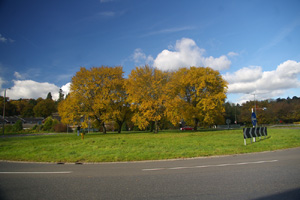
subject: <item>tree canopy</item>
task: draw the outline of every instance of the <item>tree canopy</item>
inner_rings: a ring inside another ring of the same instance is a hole
[[[245,102],[240,105],[239,104],[235,105],[235,104],[226,103],[226,118],[231,119],[237,119],[237,123],[241,123],[251,125],[251,113],[252,107],[254,109],[256,104],[256,113],[258,124],[270,124],[287,123],[300,122],[300,98],[295,96],[292,98],[283,99],[279,98],[275,100],[250,101]]]
[[[33,109],[35,116],[40,117],[38,116],[43,117],[45,118],[49,116],[54,112],[56,112],[57,109],[56,108],[55,102],[51,99],[44,99],[46,100],[42,100],[38,103],[37,104]]]
[[[126,88],[128,95],[128,100],[131,104],[131,108],[134,112],[132,120],[140,129],[144,129],[148,126],[150,122],[155,122],[155,127],[154,132],[158,133],[158,123],[164,115],[165,107],[164,105],[166,98],[165,90],[168,79],[168,73],[163,72],[155,68],[152,68],[147,65],[143,67],[137,67],[133,70],[131,72],[126,83]]]
[[[132,70],[127,79],[123,79],[123,72],[122,67],[92,67],[91,69],[81,68],[72,79],[70,95],[63,101],[59,104],[59,113],[65,123],[71,123],[73,120],[79,122],[80,118],[84,118],[83,126],[88,126],[84,124],[92,119],[102,126],[104,134],[106,131],[105,123],[112,121],[118,123],[119,131],[123,123],[131,119],[138,128],[142,130],[154,125],[154,133],[158,132],[160,121],[168,119],[176,126],[181,120],[185,120],[188,124],[194,124],[195,130],[199,124],[201,125],[208,126],[222,121],[223,117],[227,83],[222,78],[219,72],[208,68],[199,67],[183,68],[175,72],[165,72],[155,68],[146,65]]]
[[[106,133],[105,123],[110,121],[120,119],[123,110],[119,108],[125,104],[126,94],[124,91],[124,82],[123,73],[122,67],[109,67],[104,66],[100,67],[92,67],[91,69],[87,69],[83,67],[76,74],[72,79],[71,83],[70,94],[66,101],[60,106],[59,113],[63,116],[63,120],[69,121],[76,118],[76,119],[83,118],[85,119],[82,125],[87,128],[87,124],[91,119],[96,120],[96,124],[97,123],[103,127],[103,132]],[[67,112],[74,113],[76,114],[73,116],[67,117]]]
[[[226,95],[227,82],[223,80],[223,79],[219,72],[207,67],[208,68],[200,67],[193,67],[189,68],[182,68],[172,74],[172,77],[168,85],[168,90],[167,113],[169,118],[174,125],[182,119],[190,124],[194,124],[194,129],[197,130],[199,123],[203,126],[209,126],[218,123],[222,123],[223,116],[224,110],[225,112],[224,106]]]

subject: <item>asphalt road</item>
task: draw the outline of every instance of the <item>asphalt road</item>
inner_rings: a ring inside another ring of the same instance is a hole
[[[256,199],[262,200],[267,199],[300,199],[300,148],[286,150],[251,154],[217,157],[147,162],[110,163],[96,164],[56,164],[0,162],[0,199],[70,199],[74,200],[79,199],[173,199]]]

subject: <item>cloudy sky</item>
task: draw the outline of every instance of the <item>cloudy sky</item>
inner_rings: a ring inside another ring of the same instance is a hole
[[[93,66],[123,66],[126,77],[137,66],[148,64],[163,70],[175,70],[181,67],[198,66],[208,66],[219,71],[228,82],[228,101],[235,103],[253,99],[255,94],[256,99],[284,98],[296,96],[300,96],[300,0],[209,0],[107,0],[88,0],[84,1],[74,0],[0,0],[0,91],[2,96],[5,88],[9,88],[6,95],[13,99],[46,97],[49,91],[55,99],[61,87],[66,93],[72,77],[83,66],[89,68]]]

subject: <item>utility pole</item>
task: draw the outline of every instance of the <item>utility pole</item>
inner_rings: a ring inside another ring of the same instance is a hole
[[[2,128],[3,134],[4,136],[4,131],[5,127],[4,122],[5,124],[5,107],[6,93],[6,89],[4,89],[4,94],[3,107],[3,127]]]
[[[2,126],[3,136],[4,134],[5,125],[4,127],[5,120],[5,105],[6,101],[5,103],[6,99],[6,90],[11,88],[6,88],[8,89],[4,89],[4,94],[3,109],[3,128]]]
[[[255,116],[256,114],[256,100],[255,96],[256,94],[254,92],[254,96],[255,108]]]
[[[237,110],[237,104],[235,104],[235,124],[237,124],[237,112],[236,114]]]

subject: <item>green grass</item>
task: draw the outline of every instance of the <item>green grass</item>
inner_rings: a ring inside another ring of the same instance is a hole
[[[257,152],[298,147],[300,146],[300,129],[268,129],[268,138],[251,144],[249,139],[247,139],[247,146],[244,145],[242,130],[203,131],[195,132],[187,132],[171,131],[161,132],[157,134],[141,132],[116,134],[110,133],[105,135],[92,133],[86,135],[84,140],[74,134],[64,134],[35,136],[0,138],[0,160],[30,161],[47,162],[102,162],[125,161],[154,160],[162,159],[185,158],[204,156],[223,155]]]

